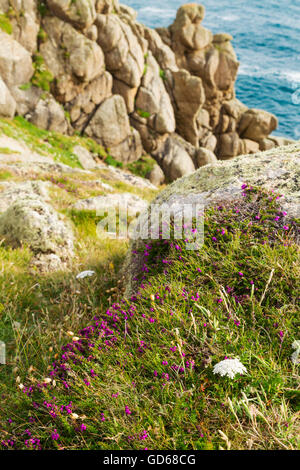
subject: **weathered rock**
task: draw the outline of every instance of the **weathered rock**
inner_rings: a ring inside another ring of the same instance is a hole
[[[112,166],[107,166],[106,170],[110,176],[119,181],[121,181],[132,186],[137,187],[144,189],[153,189],[155,190],[156,188],[149,180],[138,176],[131,173]]]
[[[86,129],[86,134],[94,138],[102,145],[109,150],[109,152],[112,156],[121,161],[133,161],[139,158],[142,153],[142,147],[140,137],[137,131],[130,128],[129,120],[125,103],[123,98],[119,95],[115,95],[110,98],[106,99],[99,107],[90,122]]]
[[[115,12],[119,12],[120,10],[119,0],[96,0],[96,9],[97,13],[109,14]]]
[[[113,93],[121,95],[124,99],[127,109],[127,111],[129,114],[134,112],[135,106],[135,98],[138,90],[138,86],[133,88],[128,86],[127,84],[120,80],[114,78],[113,83]]]
[[[141,83],[136,99],[136,106],[138,114],[147,119],[147,124],[157,132],[160,134],[171,133],[175,131],[175,119],[171,101],[160,76],[160,72],[158,64],[150,52],[147,58],[147,67]]]
[[[93,210],[97,211],[120,207],[128,210],[128,216],[135,216],[137,213],[142,212],[147,208],[148,204],[146,201],[137,196],[130,193],[123,193],[121,194],[112,194],[108,196],[99,196],[87,199],[80,200],[74,204],[73,208],[77,210]]]
[[[34,0],[0,0],[0,11],[6,13],[12,26],[12,37],[26,49],[31,53],[34,53],[37,49],[37,38],[39,30],[39,24],[37,10],[37,2]]]
[[[84,33],[88,39],[89,39],[96,42],[98,38],[98,30],[96,26],[96,25],[92,24],[94,25],[92,25],[84,30]]]
[[[121,17],[125,16],[125,18],[128,18],[134,21],[137,17],[137,12],[132,8],[126,5],[122,5],[121,3],[120,8],[120,13]]]
[[[50,186],[50,182],[40,181],[27,181],[19,183],[11,182],[2,182],[1,187],[3,184],[4,187],[0,194],[0,212],[2,213],[6,211],[13,203],[17,201],[21,201],[29,197],[35,197],[41,200],[46,201],[48,200],[49,196],[48,190]]]
[[[33,74],[33,69],[31,56],[29,52],[9,35],[0,30],[0,75],[5,83],[10,88],[16,85],[20,85],[29,82]]]
[[[197,125],[199,128],[203,128],[211,130],[210,121],[210,117],[209,113],[206,109],[200,108],[196,119],[197,121]]]
[[[50,95],[45,98],[39,100],[33,113],[26,116],[28,120],[34,124],[38,127],[51,131],[54,131],[62,133],[66,133],[68,129],[68,122],[66,118],[64,110],[60,104],[56,102],[54,98]]]
[[[225,162],[218,162],[204,167],[198,170],[194,173],[169,186],[161,193],[157,197],[156,202],[165,202],[176,196],[188,197],[189,194],[197,194],[199,198],[203,197],[209,205],[215,201],[233,199],[238,193],[241,197],[241,184],[246,183],[272,190],[284,195],[283,206],[288,208],[290,215],[299,215],[300,189],[300,145],[298,143],[289,146],[285,146],[262,152],[249,156],[240,156]]]
[[[274,142],[276,146],[283,146],[288,145],[295,144],[298,142],[293,139],[288,138],[284,137],[274,136],[269,136],[269,139],[273,142]]]
[[[97,15],[96,24],[98,28],[98,43],[104,51],[107,69],[112,73],[114,77],[124,82],[132,88],[139,87],[144,68],[144,55],[138,40],[134,35],[129,25],[123,23],[117,15],[109,14],[111,15]]]
[[[75,26],[83,29],[88,27],[94,23],[96,17],[95,0],[48,0],[47,4],[54,15],[62,19],[63,20],[71,23]]]
[[[243,198],[241,188],[244,183],[275,191],[285,196],[279,200],[281,208],[286,211],[290,217],[300,217],[300,147],[299,143],[294,145],[277,148],[270,151],[249,156],[240,156],[229,161],[211,164],[201,168],[192,174],[184,177],[168,186],[154,199],[153,204],[161,205],[165,204],[170,207],[174,204],[204,204],[204,207],[231,201],[235,203]],[[134,291],[135,285],[133,279],[136,274],[135,270],[139,260],[133,253],[138,252],[142,240],[137,240],[132,242],[124,267],[127,288],[125,293],[130,294]],[[147,217],[143,216],[140,222],[147,221]],[[141,225],[139,233],[143,233],[143,225]]]
[[[191,173],[195,171],[195,167],[192,159],[185,148],[180,143],[177,139],[169,135],[167,138],[157,151],[153,154],[163,171],[165,175],[167,182],[171,182],[183,176]]]
[[[62,102],[68,102],[75,98],[83,89],[87,84],[104,73],[105,68],[104,57],[102,50],[98,45],[77,31],[69,24],[62,21],[55,17],[47,17],[43,19],[43,24],[48,37],[44,43],[40,45],[40,51],[45,61],[46,65],[56,79],[54,92],[57,99]]]
[[[198,126],[197,119],[202,106],[205,101],[205,95],[201,79],[195,76],[190,75],[190,73],[185,70],[181,70],[172,73],[173,80],[172,87],[172,93],[175,104],[174,106],[175,110],[177,130],[182,136],[193,145],[198,146],[199,138]]]
[[[43,93],[42,89],[35,86],[30,86],[29,88],[25,87],[24,89],[18,86],[14,86],[9,89],[12,95],[16,102],[16,111],[18,115],[25,116],[26,114],[34,112],[35,109],[40,98]]]
[[[150,28],[144,27],[144,36],[148,43],[149,48],[159,65],[162,70],[166,70],[167,69],[176,71],[178,68],[176,62],[175,54],[171,48],[164,43],[158,33],[154,30]]]
[[[5,105],[0,108],[0,114],[11,116],[16,112],[42,127],[66,133],[77,131],[88,134],[106,148],[113,157],[123,162],[134,161],[142,155],[143,149],[154,156],[171,151],[169,158],[164,158],[169,181],[212,159],[215,153],[219,159],[228,159],[242,153],[254,153],[259,149],[270,148],[284,142],[269,136],[278,123],[274,115],[258,110],[250,110],[235,98],[234,85],[239,64],[231,43],[232,35],[225,33],[213,34],[201,25],[205,12],[204,7],[193,2],[179,7],[174,23],[168,28],[151,29],[137,22],[135,10],[119,4],[118,0],[49,0],[42,14],[38,13],[37,2],[33,0],[0,0],[0,9],[7,14],[13,27],[12,36],[0,31],[0,76],[7,87]],[[43,67],[49,70],[53,76],[46,85],[55,99],[45,100],[43,71],[48,72]],[[34,52],[35,86],[29,86],[33,71],[31,56]],[[176,147],[183,148],[184,163],[180,161]],[[201,156],[201,148],[205,148],[211,152]],[[63,105],[64,111],[55,101]],[[178,141],[179,134],[184,140]]]
[[[155,164],[153,168],[147,176],[147,177],[150,181],[150,182],[156,186],[159,186],[164,183],[165,179],[165,177],[164,173],[160,167],[159,165]]]
[[[85,148],[79,145],[75,145],[77,146],[73,147],[73,152],[77,157],[79,161],[83,168],[87,170],[91,170],[97,168],[97,164],[90,152]]]
[[[258,152],[260,148],[259,143],[249,139],[242,139],[243,147],[242,153],[249,154],[254,154]]]
[[[52,254],[48,254],[40,253],[42,254],[37,254],[31,261],[30,265],[34,268],[34,271],[38,270],[39,272],[44,273],[62,270],[67,265],[66,260],[62,260],[58,255],[51,253]]]
[[[80,131],[83,131],[89,120],[91,114],[95,111],[97,106],[112,95],[112,76],[106,71],[100,76],[91,81],[72,101],[67,104],[66,108],[69,112],[71,121],[74,128]]]
[[[232,35],[231,35],[227,33],[216,33],[218,34],[214,34],[213,38],[213,42],[217,44],[221,44],[226,42],[228,41],[232,41],[233,39]]]
[[[220,159],[226,159],[231,158],[237,156],[240,152],[242,148],[242,144],[241,140],[236,132],[230,132],[232,133],[222,134],[220,135],[218,141],[218,147],[217,154]]]
[[[216,70],[214,75],[213,80],[217,89],[224,91],[228,91],[229,97],[231,91],[233,91],[234,82],[235,82],[239,65],[235,54],[231,44],[226,42],[224,48],[217,49],[218,57],[218,66]]]
[[[16,103],[9,90],[4,82],[0,76],[0,117],[12,118],[15,114],[16,108]]]
[[[49,205],[35,197],[28,197],[14,202],[0,218],[0,231],[1,237],[5,239],[5,243],[15,247],[25,244],[36,254],[44,253],[45,254],[55,254],[61,258],[69,258],[73,253],[73,235],[72,231],[50,205]]]
[[[241,117],[248,109],[243,103],[238,100],[238,99],[235,98],[229,101],[225,101],[223,104],[223,109],[226,114],[232,117],[237,121],[239,121]]]
[[[275,147],[276,146],[275,142],[271,139],[269,138],[264,138],[266,139],[262,139],[259,143],[259,147],[261,151],[266,151],[271,149]]]
[[[165,44],[169,47],[172,48],[172,38],[170,30],[170,28],[163,27],[159,27],[154,30],[158,33],[162,40],[164,44]]]
[[[217,138],[213,133],[208,131],[203,135],[201,137],[199,142],[202,148],[203,147],[204,147],[213,152],[215,152],[217,145]]]
[[[205,14],[205,10],[202,5],[192,4],[186,4],[179,8],[177,12],[176,18],[170,29],[172,33],[174,42],[182,43],[186,47],[190,49],[204,49],[212,40],[213,34],[201,26],[201,24]]]
[[[278,121],[276,117],[272,114],[262,110],[252,109],[245,112],[241,118],[239,129],[239,133],[242,138],[246,139],[250,139],[258,142],[263,139],[267,137],[270,133],[276,129],[278,125]]]
[[[208,164],[214,163],[218,160],[217,159],[216,155],[211,151],[206,148],[200,148],[196,150],[195,158],[196,162],[196,167],[199,168]]]

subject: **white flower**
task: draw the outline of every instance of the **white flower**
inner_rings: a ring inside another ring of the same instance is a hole
[[[300,352],[300,340],[297,340],[293,342],[292,347],[295,350],[291,357],[291,360],[295,365],[300,363],[300,358],[299,360]]]
[[[219,374],[222,376],[227,376],[232,379],[234,378],[236,374],[240,374],[242,375],[247,372],[247,370],[245,366],[238,360],[240,359],[225,359],[214,366],[213,373],[215,374]]]
[[[95,273],[95,271],[87,270],[88,271],[84,271],[80,273],[76,276],[76,279],[82,279],[84,278],[93,276]]]

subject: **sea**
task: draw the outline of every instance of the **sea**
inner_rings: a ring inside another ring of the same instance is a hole
[[[300,139],[300,0],[205,0],[193,3],[202,3],[206,8],[206,15],[202,25],[214,32],[229,32],[234,38],[233,45],[237,54],[240,64],[236,87],[236,96],[250,108],[264,109],[276,115],[279,120],[279,127],[273,134],[294,139]],[[123,3],[133,7],[138,13],[138,21],[150,27],[164,27],[169,25],[173,22],[177,10],[184,2],[176,0],[123,0]]]

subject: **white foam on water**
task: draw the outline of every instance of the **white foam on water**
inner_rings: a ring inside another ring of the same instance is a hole
[[[139,17],[144,17],[146,16],[152,18],[166,18],[173,19],[176,15],[176,9],[166,9],[148,6],[149,7],[144,7],[138,10]]]
[[[234,22],[239,20],[241,18],[237,15],[231,14],[223,16],[220,18],[224,21],[229,22]]]
[[[300,71],[294,70],[281,70],[273,68],[265,69],[260,68],[262,67],[257,66],[253,66],[249,64],[241,64],[239,70],[239,75],[243,75],[245,76],[261,78],[268,77],[275,77],[282,80],[286,80],[293,89],[297,89],[300,85]]]

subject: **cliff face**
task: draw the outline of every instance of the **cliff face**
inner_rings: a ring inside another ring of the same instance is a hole
[[[1,21],[0,42],[0,116],[9,117],[19,114],[40,127],[71,134],[75,131],[88,135],[104,146],[115,159],[127,162],[138,160],[146,151],[155,158],[164,172],[167,181],[171,181],[217,159],[228,159],[244,153],[253,153],[275,147],[279,141],[268,136],[278,126],[276,117],[265,111],[249,109],[235,98],[234,86],[239,64],[231,43],[232,37],[228,34],[213,34],[202,26],[205,11],[203,6],[193,3],[181,6],[174,22],[169,28],[150,29],[136,21],[136,11],[121,4],[116,0],[0,0]]]

